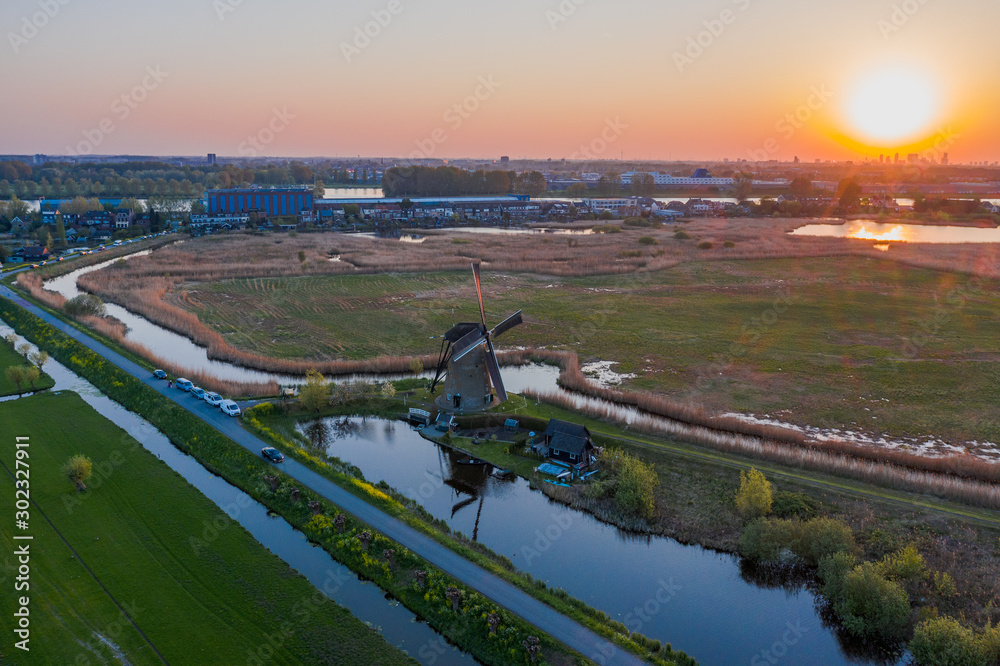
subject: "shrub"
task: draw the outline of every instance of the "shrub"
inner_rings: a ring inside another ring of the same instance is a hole
[[[687,240],[692,238],[687,232],[683,231],[678,231],[674,234],[674,238],[680,240]]]
[[[67,301],[63,307],[65,312],[69,315],[75,317],[89,316],[102,317],[106,315],[106,309],[104,303],[99,297],[89,294],[82,294]]]
[[[843,596],[845,578],[856,567],[856,558],[850,552],[839,552],[823,558],[819,562],[817,576],[823,584],[821,588],[822,593],[830,602],[835,602]]]
[[[614,225],[599,225],[592,228],[592,232],[603,234],[612,234],[621,233],[622,231],[621,227]]]
[[[794,540],[796,524],[786,520],[769,520],[761,518],[749,523],[745,528],[739,540],[739,551],[744,558],[759,562],[779,562],[788,550],[788,546]]]
[[[723,247],[729,249],[734,248],[736,247],[736,243],[732,241],[726,241],[723,243]]]
[[[709,250],[713,248],[714,247],[712,243],[707,241],[706,241],[699,243],[697,247],[702,250]]]
[[[658,245],[659,241],[655,237],[649,236],[643,236],[638,239],[638,242],[643,245]]]
[[[924,580],[928,574],[928,570],[924,558],[918,551],[915,545],[911,544],[896,552],[885,556],[878,564],[879,571],[888,579],[904,583],[914,583]]]
[[[643,256],[643,252],[636,250],[624,250],[619,253],[619,257],[626,258],[635,258]]]
[[[801,530],[796,541],[792,546],[793,551],[806,562],[814,566],[818,565],[821,560],[835,554],[845,552],[849,553],[854,550],[855,542],[851,528],[843,522],[830,518],[820,517],[801,523]]]
[[[608,449],[601,457],[601,462],[614,480],[613,498],[616,505],[620,510],[647,518],[652,517],[655,511],[655,491],[659,483],[654,467],[619,449]]]
[[[820,502],[801,492],[778,492],[774,494],[771,513],[780,518],[811,518],[820,510]]]
[[[771,511],[773,500],[773,487],[763,474],[752,467],[749,473],[741,471],[741,483],[735,499],[737,510],[744,519],[751,519],[768,515]]]
[[[963,626],[957,621],[947,616],[927,619],[916,626],[913,638],[909,645],[915,661],[920,666],[985,666],[989,664],[979,642],[973,631]]]
[[[903,635],[907,627],[911,609],[907,593],[899,584],[884,577],[875,564],[866,562],[859,565],[844,577],[842,596],[835,604],[835,610],[847,631],[862,637],[898,638]]]

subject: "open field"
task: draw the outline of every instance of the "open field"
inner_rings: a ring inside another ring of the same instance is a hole
[[[24,357],[19,354],[4,340],[0,340],[0,397],[19,394],[17,385],[6,378],[6,369],[15,366],[29,367],[31,365]],[[54,382],[49,376],[42,373],[39,379],[34,382],[34,390],[44,390],[53,386]],[[26,383],[21,385],[21,390],[25,393],[32,392],[31,384]]]
[[[266,370],[302,372],[314,365],[327,372],[407,368],[409,354],[433,354],[438,347],[428,337],[442,333],[453,321],[476,319],[468,263],[483,259],[491,320],[523,307],[529,323],[505,337],[503,345],[572,349],[588,360],[616,361],[620,372],[636,374],[627,387],[648,390],[716,412],[749,413],[821,428],[845,428],[878,437],[935,437],[955,446],[1000,439],[991,411],[997,391],[994,281],[1000,267],[995,246],[893,245],[889,253],[877,252],[870,241],[789,237],[785,232],[807,220],[707,220],[654,229],[625,227],[620,233],[565,236],[432,234],[421,244],[328,234],[275,237],[232,236],[201,239],[159,250],[150,257],[85,276],[81,286],[183,333],[209,348],[211,356]],[[922,440],[901,443],[912,448],[927,443]],[[690,240],[673,238],[682,227]],[[989,444],[979,453],[997,455]]]
[[[525,309],[527,323],[502,339],[503,345],[577,350],[582,360],[616,361],[618,372],[637,375],[626,386],[660,393],[681,401],[704,405],[710,411],[768,414],[779,420],[827,428],[844,428],[893,437],[932,435],[959,445],[971,440],[1000,442],[994,407],[1000,391],[997,321],[1000,303],[992,286],[958,275],[904,267],[888,261],[848,258],[696,263],[642,276],[556,278],[517,274],[487,275],[487,309],[493,322],[516,309]],[[456,321],[476,320],[475,293],[463,271],[447,273],[242,280],[189,285],[173,297],[238,348],[280,358],[370,358],[387,355],[434,353],[438,342],[427,338],[441,333]]]
[[[38,396],[0,405],[0,419],[9,433],[30,436],[31,520],[31,657],[12,649],[9,635],[0,647],[4,663],[21,664],[120,663],[162,664],[151,645],[172,664],[245,663],[256,649],[275,650],[269,663],[412,663],[344,609],[327,600],[317,603],[316,588],[267,550],[180,477],[72,393]],[[79,494],[59,470],[70,456],[82,453],[92,458],[95,470],[87,491]],[[205,534],[206,525],[217,525],[217,537],[199,553],[190,547],[188,538]],[[9,520],[0,529],[0,539],[9,555],[14,543]],[[14,469],[14,448],[12,442],[0,451],[5,466]],[[14,594],[4,594],[3,611],[8,618],[14,611]],[[282,636],[286,620],[293,620],[288,635]]]

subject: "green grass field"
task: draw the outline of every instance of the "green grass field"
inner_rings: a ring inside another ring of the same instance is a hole
[[[172,664],[248,664],[252,653],[263,649],[264,663],[287,664],[366,663],[412,663],[346,610],[329,601],[316,602],[316,588],[262,546],[204,496],[111,423],[95,413],[74,393],[38,396],[0,405],[5,438],[0,455],[7,468],[15,469],[14,436],[30,435],[30,476],[32,500],[30,524],[31,544],[31,651],[27,654],[13,648],[12,634],[6,630],[0,649],[3,664],[161,663],[150,643]],[[13,515],[0,523],[4,553],[2,613],[9,619],[16,608],[11,565]],[[79,494],[60,470],[68,457],[82,452],[96,464],[87,492]],[[204,539],[206,527],[215,524],[219,535],[198,553],[188,543],[192,535]],[[13,508],[13,484],[3,483],[4,506]],[[102,474],[97,468],[110,462],[111,473]],[[111,598],[127,610],[138,630]]]
[[[6,378],[6,369],[15,365],[26,367],[31,365],[24,357],[19,354],[4,340],[0,340],[0,397],[19,394],[17,385]],[[43,373],[40,378],[34,384],[34,389],[39,390],[51,388],[55,383],[49,376]],[[20,389],[24,392],[29,392],[33,389],[30,384],[24,383]]]
[[[515,274],[485,274],[486,307],[491,324],[522,307],[528,323],[502,338],[503,346],[544,346],[577,350],[583,360],[617,360],[619,371],[639,375],[628,384],[722,411],[775,415],[783,420],[823,427],[846,427],[893,435],[934,435],[956,442],[1000,439],[994,407],[1000,395],[1000,334],[997,323],[1000,302],[993,287],[956,274],[913,268],[889,261],[846,257],[691,263],[657,273],[569,279]],[[238,348],[283,358],[354,358],[436,352],[438,341],[427,338],[443,333],[455,321],[479,319],[470,276],[458,273],[243,280],[193,285],[179,299]]]

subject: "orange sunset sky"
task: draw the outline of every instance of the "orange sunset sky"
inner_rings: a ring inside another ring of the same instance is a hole
[[[429,157],[571,157],[600,136],[610,120],[621,128],[600,157],[638,159],[803,158],[850,159],[943,146],[953,162],[1000,160],[1000,3],[984,0],[877,2],[854,0],[821,3],[784,0],[721,0],[709,2],[634,0],[511,0],[501,3],[437,0],[318,1],[189,0],[155,3],[118,0],[6,0],[0,9],[7,44],[2,48],[5,129],[0,153],[66,154],[101,127],[98,153],[239,155],[247,139],[270,125],[282,127],[263,148],[264,156],[409,156],[419,150]],[[288,120],[274,125],[275,108]]]

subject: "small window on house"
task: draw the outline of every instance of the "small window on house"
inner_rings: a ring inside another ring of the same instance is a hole
[[[571,460],[575,460],[577,459],[577,455],[575,454],[570,454],[570,458]]]

